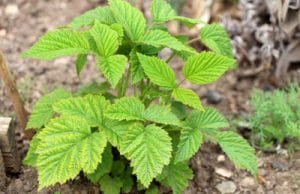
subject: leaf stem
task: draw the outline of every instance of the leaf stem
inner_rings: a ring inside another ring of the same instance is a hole
[[[188,41],[186,44],[189,45],[195,42],[199,41],[199,37],[195,37],[197,38],[194,38]]]
[[[129,80],[131,75],[131,71],[130,68],[131,70],[131,65],[129,65],[129,66],[126,77],[125,76],[125,81],[122,88],[122,96],[123,98],[126,94],[126,93],[128,86]]]
[[[174,51],[171,56],[170,54],[170,56],[166,61],[168,64],[176,54]]]
[[[178,83],[177,86],[177,87],[182,86],[180,85],[186,81],[186,79],[185,79],[184,79]]]
[[[189,45],[195,42],[199,41],[199,37],[195,37],[197,38],[194,38],[190,40],[185,44],[188,45]],[[173,56],[174,58],[176,54],[174,51],[172,54],[166,61],[168,64],[173,58]]]

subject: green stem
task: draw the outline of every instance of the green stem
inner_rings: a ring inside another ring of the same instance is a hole
[[[190,40],[185,44],[188,45],[189,45],[195,42],[199,41],[199,37],[197,37],[195,38]],[[177,54],[173,52],[172,54],[166,61],[168,64],[176,55]]]
[[[134,84],[133,87],[134,97],[138,96],[137,95],[137,91],[136,84]]]
[[[122,84],[124,81],[124,76],[122,76],[121,80],[117,85],[116,87],[117,91],[117,96],[118,98],[122,97],[122,89],[123,85]]]
[[[140,96],[143,97],[144,93],[143,95],[144,91],[144,82],[142,79],[140,82]]]
[[[129,65],[129,66],[126,77],[125,76],[125,81],[122,88],[122,96],[123,98],[126,94],[126,93],[128,86],[129,80],[131,75],[130,71],[131,72],[130,68],[131,70],[131,65]]]

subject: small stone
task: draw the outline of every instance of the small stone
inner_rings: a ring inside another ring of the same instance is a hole
[[[265,162],[264,161],[263,159],[259,158],[257,160],[258,166],[259,168],[263,166]]]
[[[25,184],[24,187],[24,191],[29,192],[32,190],[32,186],[29,184]]]
[[[229,178],[234,174],[232,172],[226,169],[222,168],[215,168],[215,172],[220,175],[227,178]]]
[[[1,29],[0,32],[0,36],[3,37],[6,35],[6,30],[5,29]]]
[[[272,164],[271,162],[273,168],[278,169],[281,171],[287,171],[289,169],[289,165],[285,162],[284,162],[277,160],[272,160]]]
[[[217,162],[224,162],[225,160],[225,156],[223,155],[219,155],[217,158]]]
[[[208,90],[208,91],[205,96],[206,96],[207,99],[209,103],[216,104],[220,103],[223,99],[222,95],[218,92],[214,90]]]
[[[23,182],[19,179],[18,178],[15,182],[15,189],[18,191],[22,191],[23,189]]]
[[[251,187],[255,186],[255,182],[254,178],[250,177],[245,177],[240,183],[240,185],[247,188],[251,188]]]
[[[216,185],[216,188],[220,193],[225,194],[233,193],[235,192],[237,188],[234,182],[230,181],[224,181]]]
[[[259,169],[259,173],[257,173],[261,176],[266,176],[268,172],[266,171],[268,170],[263,169]]]
[[[9,16],[15,16],[19,14],[19,9],[17,5],[15,4],[8,4],[5,9],[5,14]]]

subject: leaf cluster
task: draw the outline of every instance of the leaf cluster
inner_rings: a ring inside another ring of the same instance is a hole
[[[109,5],[91,10],[76,18],[66,27],[48,32],[22,56],[46,60],[69,55],[77,56],[76,69],[78,75],[84,67],[88,55],[94,56],[100,71],[108,81],[100,84],[93,83],[73,94],[60,89],[41,97],[35,106],[27,127],[36,129],[37,133],[32,140],[29,151],[25,159],[26,164],[37,168],[39,176],[39,189],[67,181],[74,178],[81,172],[95,184],[99,184],[102,191],[109,194],[130,192],[133,186],[151,193],[158,192],[157,183],[172,188],[174,193],[182,193],[193,175],[188,163],[204,141],[210,141],[219,144],[227,155],[238,167],[249,170],[252,174],[256,174],[257,169],[254,151],[243,138],[234,132],[218,130],[229,126],[226,119],[214,109],[203,107],[198,95],[192,90],[180,86],[183,81],[200,85],[214,82],[228,70],[234,66],[235,61],[232,57],[229,38],[222,26],[217,24],[206,24],[199,34],[199,38],[211,51],[198,53],[195,49],[170,34],[165,26],[168,21],[179,21],[190,28],[202,22],[198,20],[177,16],[169,4],[163,0],[153,0],[151,6],[152,19],[148,22],[139,10],[122,0],[109,0]],[[169,48],[184,61],[182,72],[185,80],[178,80],[174,71],[168,62],[159,58],[159,52],[164,48]],[[127,88],[133,89],[132,95],[128,95]]]

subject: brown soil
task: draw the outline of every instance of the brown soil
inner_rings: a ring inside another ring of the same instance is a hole
[[[89,60],[89,65],[85,69],[79,78],[77,78],[73,64],[74,58],[63,58],[48,62],[24,59],[20,58],[20,53],[33,44],[41,34],[58,26],[61,26],[67,23],[75,16],[91,8],[100,3],[96,1],[66,0],[2,0],[0,3],[0,47],[6,53],[8,62],[17,82],[18,86],[25,101],[27,110],[30,111],[34,102],[43,94],[57,87],[62,86],[72,91],[76,89],[79,84],[93,80],[102,81],[103,79],[93,65],[93,59]],[[194,178],[186,192],[190,194],[203,193],[219,193],[215,186],[222,182],[232,181],[236,187],[235,193],[300,194],[300,153],[295,153],[290,156],[285,155],[257,153],[260,171],[261,181],[254,179],[251,175],[244,171],[236,170],[232,164],[227,158],[223,161],[223,154],[219,147],[209,144],[205,144],[191,162],[191,165],[194,170],[195,174]],[[230,118],[249,114],[249,95],[252,89],[257,87],[262,88],[270,86],[266,83],[262,83],[253,78],[237,78],[237,73],[233,71],[228,73],[216,83],[201,88],[189,85],[189,86],[197,91],[206,105],[215,106]],[[37,193],[37,175],[35,170],[23,167],[21,173],[17,175],[9,175],[6,188],[0,192],[0,193],[15,194]],[[59,191],[64,194],[67,193],[98,193],[98,188],[90,184],[82,176],[73,181],[61,186],[58,185],[54,187],[40,192],[41,193],[52,193]],[[14,117],[13,109],[2,84],[0,81],[0,116],[10,116]],[[223,98],[222,102],[216,105],[208,104],[205,95],[209,89],[219,91]],[[10,4],[17,5],[19,10],[14,14],[7,14],[7,8]],[[230,176],[219,175],[216,171],[216,167],[229,171]],[[180,69],[180,63],[174,60],[175,66],[173,67]],[[22,151],[27,150],[24,147]]]

